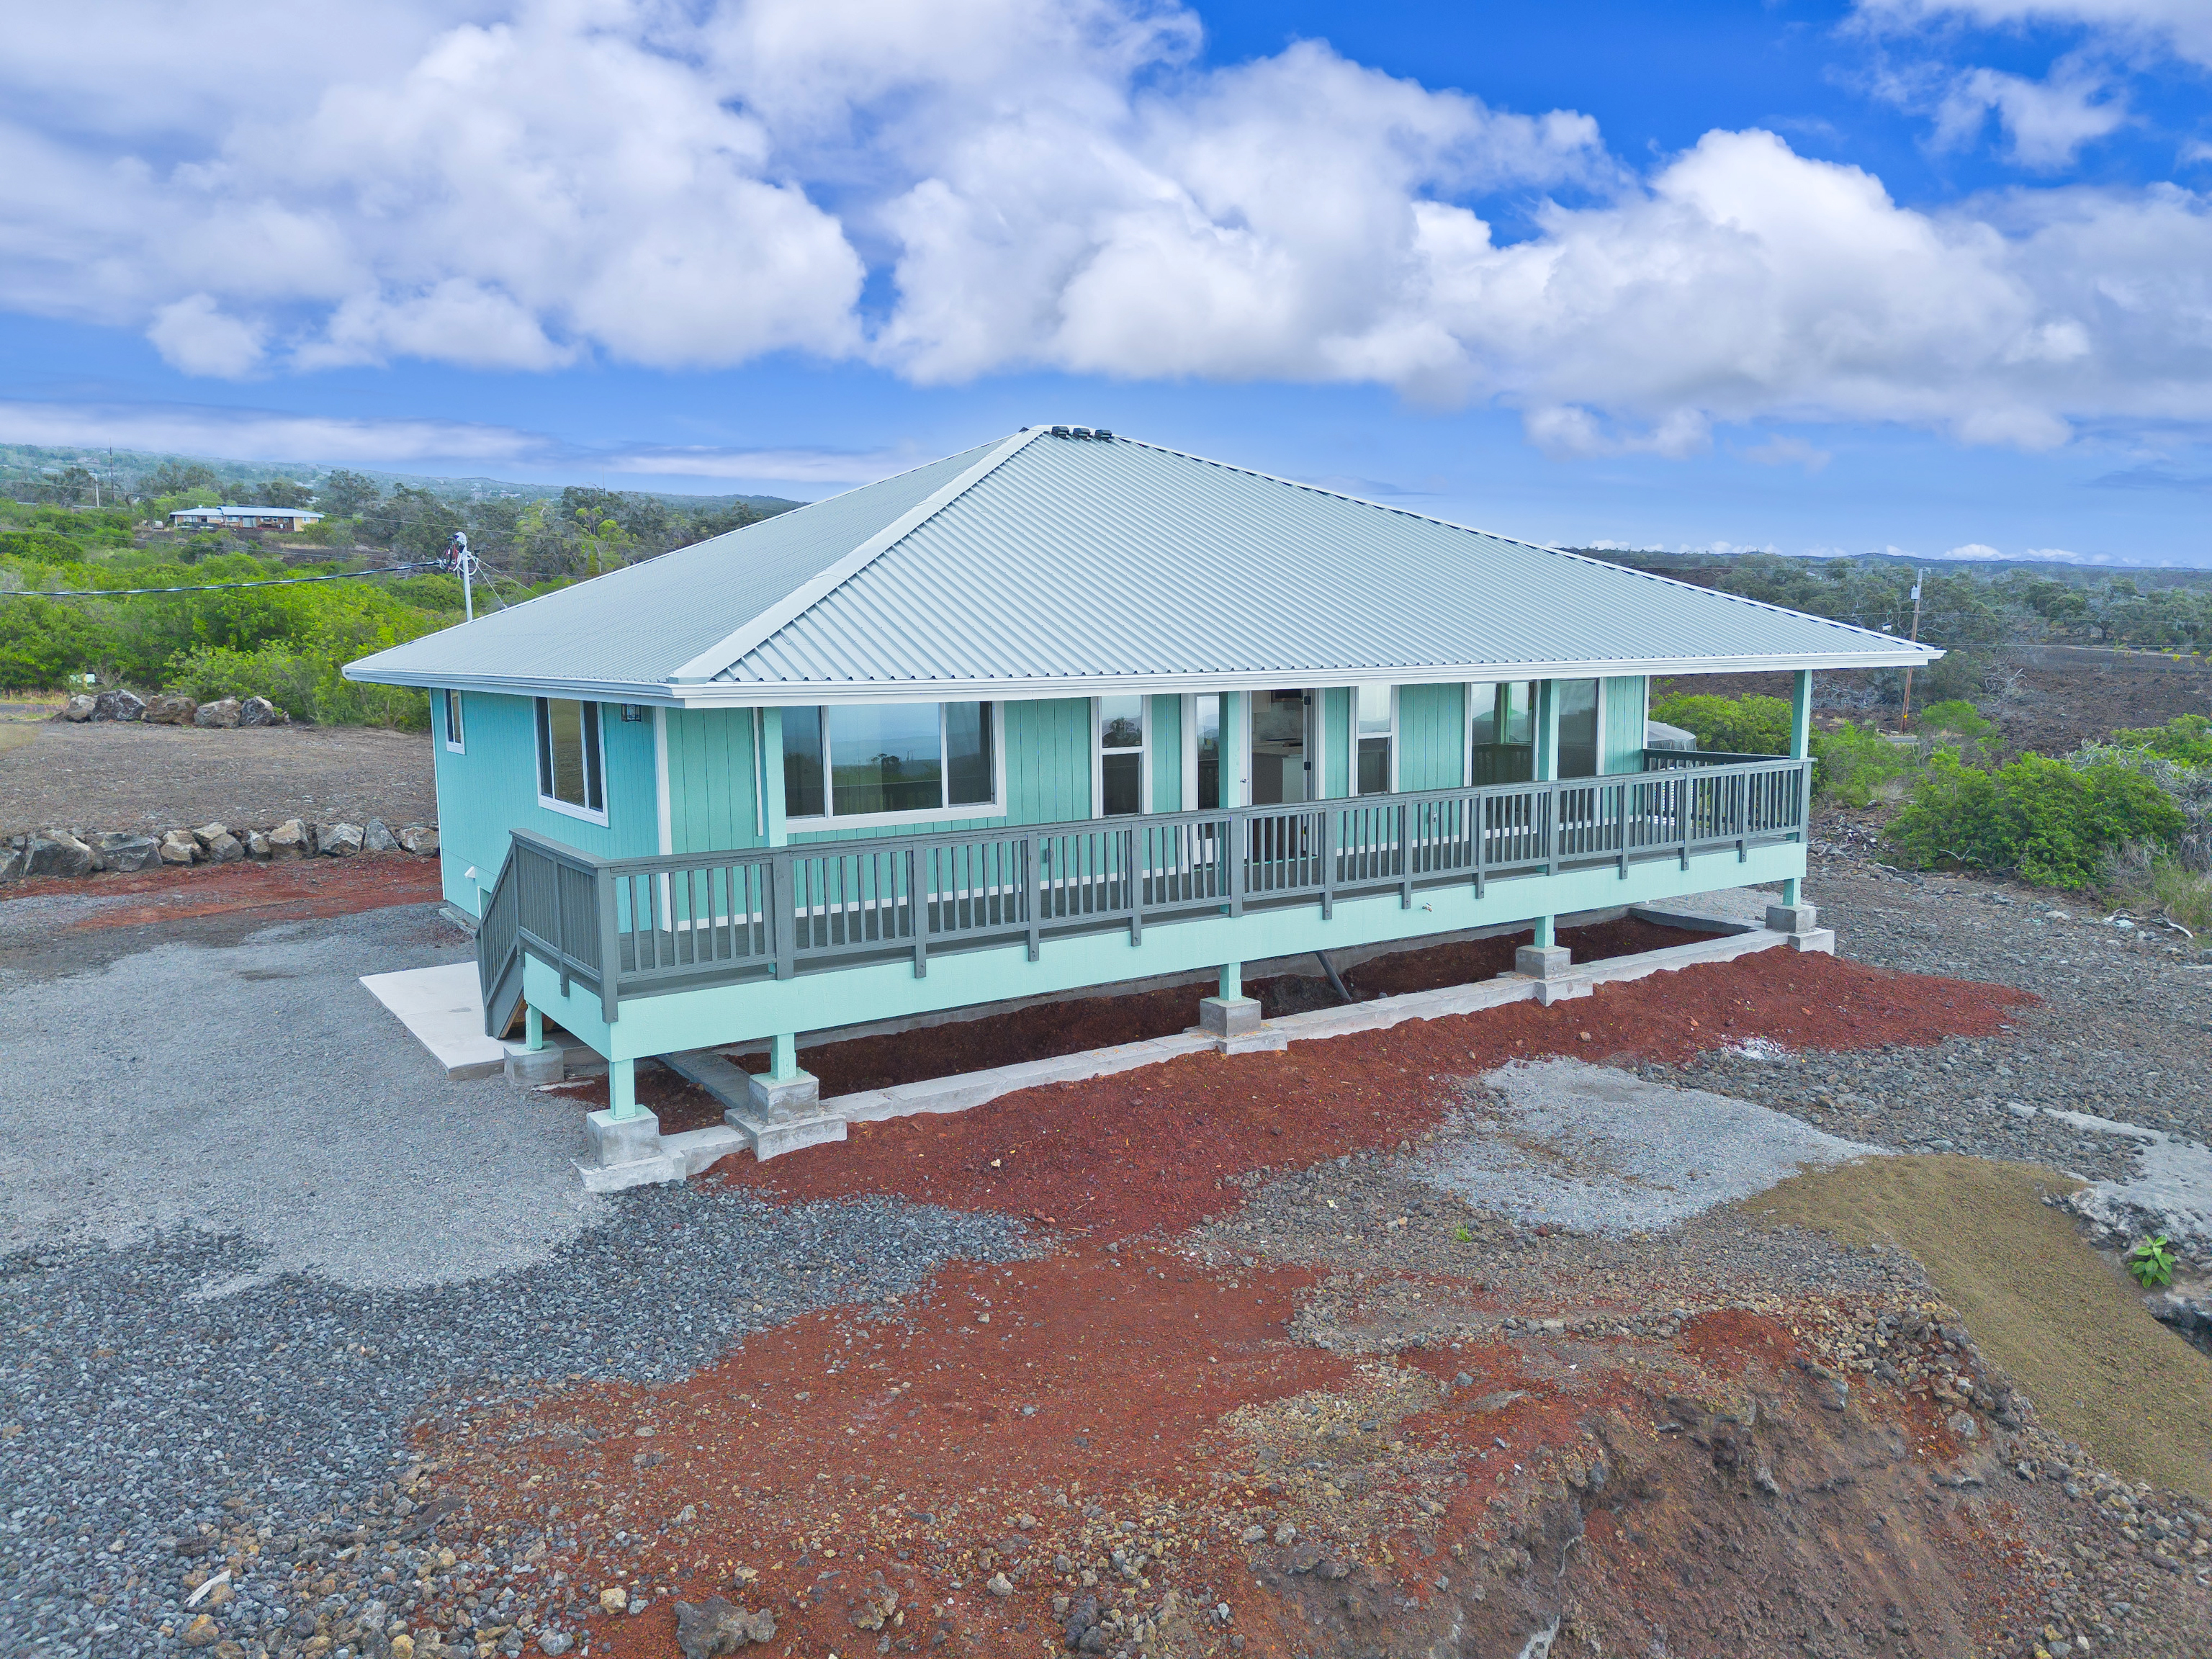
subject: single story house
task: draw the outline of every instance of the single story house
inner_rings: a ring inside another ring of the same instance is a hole
[[[188,507],[172,512],[168,516],[172,526],[181,528],[274,529],[295,532],[319,522],[325,514],[301,508],[226,505],[218,507]]]
[[[357,660],[349,678],[431,690],[446,895],[477,917],[488,1030],[550,1018],[609,1059],[614,1117],[632,1115],[636,1060],[763,1042],[773,1056],[761,1098],[805,1100],[799,1034],[1171,974],[1220,971],[1205,1021],[1228,1033],[1258,1018],[1241,993],[1241,963],[1502,924],[1529,925],[1549,948],[1556,915],[1778,880],[1790,902],[1805,869],[1810,677],[1816,670],[1919,665],[1938,653],[1900,640],[1079,426],[1040,426]],[[1796,676],[1791,756],[1717,756],[1646,744],[1650,676],[1782,670]]]

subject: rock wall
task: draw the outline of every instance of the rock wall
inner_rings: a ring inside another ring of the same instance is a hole
[[[217,821],[195,829],[179,827],[155,831],[97,831],[54,828],[16,836],[0,848],[0,882],[37,876],[83,876],[105,871],[135,872],[156,866],[350,856],[363,853],[403,853],[428,858],[440,850],[435,825],[410,825],[394,832],[380,818],[371,817],[364,826],[342,822],[319,825],[295,817],[266,829],[235,829]]]

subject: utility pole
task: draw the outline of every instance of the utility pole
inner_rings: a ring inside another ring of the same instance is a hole
[[[456,531],[448,550],[448,558],[463,580],[465,603],[465,622],[473,622],[473,613],[471,579],[474,562],[465,532]]]
[[[1916,645],[1921,615],[1923,573],[1917,568],[1911,595],[1914,607],[1910,638]],[[1913,669],[1909,662],[1905,672],[1899,726],[1900,732],[1909,728],[1911,693]]]

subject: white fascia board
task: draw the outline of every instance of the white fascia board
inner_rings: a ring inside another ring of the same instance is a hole
[[[1692,675],[1923,666],[1943,653],[1930,649],[1911,654],[1620,659],[1589,661],[1407,665],[1358,671],[1297,669],[1220,673],[888,682],[715,683],[672,688],[683,706],[696,708],[903,702],[915,701],[1028,700],[1108,695],[1337,688],[1371,684],[1393,685],[1633,676]]]
[[[398,671],[356,672],[362,665],[351,663],[342,669],[343,678],[357,682],[430,689],[454,689],[495,695],[538,696],[672,708],[685,707],[663,683],[473,674],[455,671],[438,672]]]
[[[898,519],[711,647],[677,668],[668,678],[680,696],[690,686],[709,682],[859,573],[1029,443],[1044,435],[1048,428],[1031,427],[1005,440],[983,458]]]

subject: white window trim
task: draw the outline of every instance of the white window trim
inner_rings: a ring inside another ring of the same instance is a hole
[[[1137,693],[1139,709],[1140,743],[1135,752],[1139,757],[1139,807],[1137,816],[1147,816],[1152,811],[1152,740],[1151,696]],[[1103,811],[1103,765],[1105,751],[1103,744],[1103,697],[1089,699],[1091,757],[1091,797],[1094,819],[1106,817]],[[1133,752],[1127,749],[1116,749],[1115,755],[1125,755]],[[1194,773],[1194,751],[1190,765]]]
[[[447,688],[443,692],[444,702],[442,737],[445,750],[465,755],[466,737],[465,707],[461,702],[462,693],[456,689]]]
[[[605,713],[607,705],[587,699],[574,699],[596,712],[599,726],[599,771],[602,805],[596,811],[565,802],[540,792],[536,798],[540,808],[603,827],[610,823],[607,805],[611,795]],[[544,755],[538,746],[540,726],[537,714],[537,704],[556,699],[534,698],[532,712],[534,787],[544,777]]]
[[[985,803],[874,813],[836,814],[834,811],[834,795],[829,774],[830,761],[827,719],[822,723],[824,750],[823,814],[806,817],[785,816],[786,835],[820,833],[849,828],[961,822],[1006,816],[1006,791],[1005,717],[1006,704],[1002,700],[951,699],[963,702],[988,702],[992,711],[992,756],[993,800]],[[949,757],[945,751],[945,701],[939,699],[940,779],[949,778]],[[780,766],[773,787],[782,787]]]
[[[1346,749],[1348,799],[1361,799],[1358,785],[1360,729],[1358,708],[1359,686],[1350,687],[1347,702],[1347,744]],[[1389,768],[1385,793],[1400,793],[1400,771],[1401,753],[1400,686],[1394,684],[1389,687]],[[1461,763],[1463,773],[1468,763],[1464,754]]]

